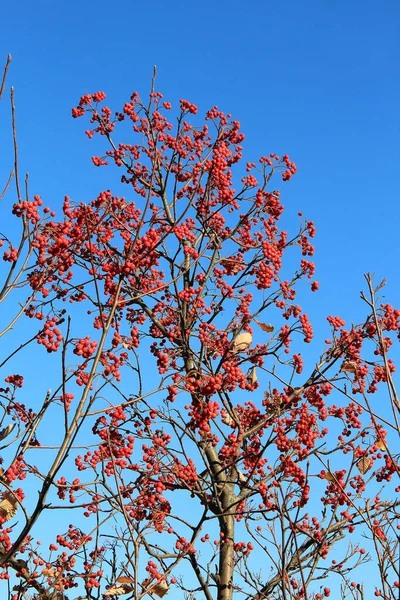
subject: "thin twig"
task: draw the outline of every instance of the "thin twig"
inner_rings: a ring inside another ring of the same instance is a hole
[[[6,65],[5,64],[2,81],[0,89],[0,100],[4,91],[6,80],[8,69],[12,59],[11,54],[8,54]]]
[[[12,87],[10,96],[11,98],[12,120],[12,125],[14,148],[14,166],[15,174],[16,186],[18,201],[20,203],[22,202],[20,189],[19,178],[19,166],[18,155],[17,134],[16,129],[15,108],[14,91],[14,87]]]
[[[1,201],[7,192],[10,185],[13,177],[14,175],[14,170],[12,170],[10,174],[7,182],[5,187],[3,191],[0,195],[0,201]]]

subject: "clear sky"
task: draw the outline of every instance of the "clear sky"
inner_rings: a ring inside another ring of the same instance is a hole
[[[87,121],[71,119],[71,109],[83,94],[105,90],[111,109],[118,110],[136,89],[144,98],[149,88],[154,65],[158,65],[157,87],[172,104],[182,97],[199,105],[199,114],[216,104],[241,122],[246,137],[245,156],[254,160],[267,153],[287,154],[298,164],[298,174],[282,188],[283,202],[294,218],[299,210],[317,226],[315,263],[321,288],[303,308],[316,318],[334,314],[356,322],[363,320],[364,311],[358,295],[364,285],[363,272],[370,271],[388,279],[387,300],[400,307],[400,187],[399,183],[400,83],[400,5],[398,0],[288,0],[282,2],[266,0],[136,1],[22,0],[4,3],[0,12],[0,68],[9,52],[13,57],[8,80],[15,86],[21,168],[30,172],[30,194],[40,194],[48,206],[60,206],[65,193],[75,200],[89,201],[118,178],[107,181],[112,169],[96,170],[91,163],[92,146],[83,134]],[[12,167],[12,152],[0,159],[0,189]],[[3,127],[10,106],[4,100],[0,105],[0,121]]]
[[[318,0],[275,2],[267,0],[162,1],[113,3],[100,0],[95,3],[70,1],[23,0],[3,5],[0,47],[3,61],[9,51],[14,57],[9,77],[16,89],[22,167],[30,171],[32,193],[40,193],[46,202],[59,205],[65,193],[77,200],[89,200],[109,183],[90,164],[91,146],[83,134],[84,122],[71,120],[69,111],[83,93],[105,90],[112,108],[118,109],[136,88],[144,96],[149,89],[153,66],[158,65],[158,89],[171,101],[184,97],[206,110],[216,104],[239,120],[247,137],[246,152],[254,159],[268,152],[287,153],[298,163],[298,174],[284,189],[284,203],[295,214],[301,209],[318,227],[316,262],[321,289],[317,302],[325,311],[357,320],[359,291],[363,285],[363,273],[368,270],[389,280],[387,295],[400,305],[398,258],[400,254],[399,156],[400,82],[399,72],[400,6],[397,0]],[[2,160],[0,172],[4,175],[11,167]],[[0,111],[8,111],[7,103],[3,102]]]

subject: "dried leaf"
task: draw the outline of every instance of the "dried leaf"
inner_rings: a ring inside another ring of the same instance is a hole
[[[336,477],[330,472],[326,472],[324,476],[324,480],[325,479],[330,482],[336,481]]]
[[[241,470],[238,469],[237,472],[238,476],[238,480],[239,484],[243,484],[246,483],[248,479]]]
[[[0,441],[4,439],[11,433],[15,426],[15,423],[11,423],[6,427],[4,429],[0,430]]]
[[[271,324],[267,324],[254,319],[254,322],[265,332],[266,332],[270,333],[274,331],[274,326]]]
[[[26,569],[28,565],[27,561],[22,559],[17,559],[13,560],[13,567],[17,567],[18,569],[19,570]]]
[[[356,373],[357,371],[357,363],[353,361],[346,361],[342,364],[341,371],[351,373]]]
[[[232,351],[235,353],[240,352],[245,350],[251,345],[252,341],[252,337],[251,333],[246,331],[237,335],[233,341],[233,347]]]
[[[357,467],[361,474],[363,474],[367,473],[370,469],[372,465],[371,463],[372,463],[371,459],[366,456],[363,456],[357,463]]]
[[[225,424],[229,426],[233,426],[235,425],[235,421],[230,417],[229,413],[226,412],[222,418],[222,422]]]
[[[2,499],[0,503],[0,516],[6,521],[12,518],[16,514],[18,506],[18,502],[13,492],[7,491],[1,494]]]
[[[250,369],[247,375],[247,381],[249,384],[253,384],[256,383],[258,378],[257,377],[256,368],[255,366],[251,368]]]
[[[133,578],[124,576],[121,576],[116,579],[117,584],[118,583],[127,584],[134,584],[135,580]]]
[[[376,446],[380,449],[385,451],[386,449],[387,451],[387,446],[385,441],[381,439],[378,439],[375,443]]]
[[[119,596],[124,595],[129,593],[133,591],[135,589],[131,586],[126,585],[118,586],[114,585],[106,590],[103,595],[105,597],[114,596],[112,595]]]
[[[162,581],[158,583],[153,587],[152,586],[151,592],[161,598],[167,594],[169,590],[169,586],[167,582],[166,581]]]

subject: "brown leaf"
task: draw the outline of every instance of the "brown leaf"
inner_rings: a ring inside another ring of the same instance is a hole
[[[326,472],[324,476],[324,480],[325,479],[330,482],[336,481],[336,477],[330,472]]]
[[[222,422],[225,424],[229,426],[231,426],[235,425],[235,421],[231,418],[228,412],[226,412],[222,418]]]
[[[161,598],[166,595],[169,591],[169,586],[167,582],[165,581],[161,581],[151,588],[150,593],[154,593],[155,594],[159,597]]]
[[[371,459],[366,456],[363,456],[357,463],[357,467],[359,471],[363,474],[367,473],[371,468],[372,467],[372,463]]]
[[[239,484],[243,484],[246,483],[248,479],[241,470],[238,469],[237,472],[238,476],[238,480]]]
[[[2,499],[0,503],[0,516],[6,521],[12,518],[16,514],[18,506],[18,502],[13,492],[7,491],[1,494]]]
[[[376,446],[380,449],[385,451],[386,449],[387,451],[387,446],[385,441],[381,439],[378,439],[375,443]]]
[[[270,333],[274,331],[274,326],[271,324],[267,324],[254,319],[254,322],[265,332],[266,332]]]
[[[19,570],[26,569],[28,565],[27,561],[22,559],[16,559],[13,563],[14,566],[18,566]]]
[[[134,584],[135,580],[130,577],[122,576],[121,576],[116,579],[117,584],[118,583],[129,584]]]
[[[232,351],[235,353],[240,352],[245,350],[251,345],[252,341],[252,337],[251,333],[246,331],[237,335],[233,341],[233,347]]]
[[[258,378],[257,377],[256,368],[255,366],[251,368],[250,369],[247,375],[247,381],[249,384],[253,384],[256,383]]]
[[[118,586],[114,585],[106,590],[103,595],[105,597],[113,596],[114,595],[119,596],[127,594],[133,591],[134,589],[133,587],[126,585]]]
[[[4,439],[11,433],[15,426],[15,423],[11,423],[6,427],[1,430],[0,431],[0,441]]]
[[[351,373],[356,373],[357,371],[357,363],[353,361],[346,361],[342,364],[341,371]]]

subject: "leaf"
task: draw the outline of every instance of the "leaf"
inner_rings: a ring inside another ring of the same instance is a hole
[[[266,332],[270,333],[274,331],[274,326],[271,324],[267,324],[254,319],[254,322],[265,332]]]
[[[18,567],[18,570],[26,569],[28,565],[27,561],[22,559],[14,559],[13,564],[14,567]]]
[[[235,421],[231,418],[228,412],[226,412],[222,418],[222,422],[227,425],[229,426],[233,426],[235,425]]]
[[[236,336],[233,341],[233,347],[232,351],[235,353],[240,352],[245,350],[250,346],[252,341],[252,337],[251,333],[246,331],[246,332],[241,333]]]
[[[118,583],[129,584],[134,584],[135,580],[130,577],[122,576],[121,576],[116,579],[117,584]]]
[[[247,478],[248,479],[240,469],[237,469],[238,479],[239,484],[243,484],[247,482]]]
[[[118,586],[114,585],[106,590],[103,595],[105,597],[114,596],[112,595],[119,596],[124,595],[129,593],[133,591],[135,589],[131,586],[126,585]]]
[[[324,480],[325,479],[330,482],[336,481],[336,477],[330,472],[326,472],[324,476]]]
[[[356,373],[357,371],[357,363],[353,361],[346,361],[342,364],[341,371],[351,373]]]
[[[254,365],[253,367],[249,369],[247,376],[247,381],[249,384],[253,384],[256,383],[258,378],[257,377],[256,368]]]
[[[156,584],[155,586],[151,588],[150,593],[154,593],[156,595],[161,598],[166,595],[169,591],[169,586],[167,582],[165,581],[160,581],[162,582]]]
[[[4,429],[0,430],[0,441],[4,439],[11,433],[15,426],[15,423],[11,423],[6,427]]]
[[[372,466],[372,462],[371,459],[366,456],[363,456],[357,463],[357,467],[361,474],[365,474],[366,473],[370,470]]]
[[[168,593],[169,589],[169,585],[167,581],[162,581],[155,583],[153,586],[148,578],[141,583],[143,590],[150,594],[154,594],[161,598]]]
[[[2,493],[2,499],[0,503],[0,515],[6,522],[10,519],[16,514],[18,506],[18,502],[13,492],[7,491]]]
[[[387,446],[385,441],[381,439],[377,439],[379,440],[376,440],[375,445],[380,449],[385,451],[386,449],[387,451]]]

